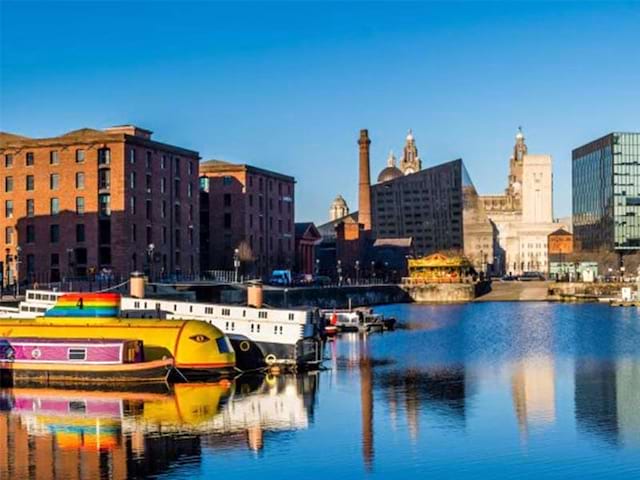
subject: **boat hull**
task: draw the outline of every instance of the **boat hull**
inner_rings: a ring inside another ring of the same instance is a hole
[[[174,374],[173,359],[167,359],[140,363],[109,365],[79,365],[40,363],[34,363],[24,364],[0,361],[0,381],[3,386],[12,386],[34,384],[38,384],[50,386],[74,383],[86,384],[97,383],[139,383],[146,382],[155,383],[168,380],[170,376]]]
[[[239,369],[247,371],[272,366],[282,366],[291,367],[297,370],[310,370],[318,368],[322,359],[322,343],[316,338],[305,338],[300,340],[295,344],[286,344],[270,342],[258,342],[243,336],[228,336],[236,353],[236,364]]]

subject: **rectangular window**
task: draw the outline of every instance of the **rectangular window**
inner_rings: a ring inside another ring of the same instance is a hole
[[[50,175],[50,189],[53,190],[58,190],[59,188],[60,177],[59,174],[55,173]]]
[[[193,194],[193,187],[191,183],[188,183],[187,186],[187,194],[188,198],[191,198]]]
[[[180,175],[180,160],[178,157],[174,157],[174,175],[177,177],[181,176]]]
[[[13,227],[10,226],[5,228],[5,243],[8,244],[12,244],[13,242],[14,231]]]
[[[175,231],[175,247],[178,249],[182,248],[181,247],[181,240],[180,231],[181,230],[177,229]]]
[[[34,176],[32,175],[27,175],[26,178],[26,182],[25,189],[28,191],[33,191],[35,188]]]
[[[130,172],[130,187],[131,189],[135,189],[136,187],[136,173],[134,172]]]
[[[76,163],[83,163],[85,160],[85,151],[82,149],[78,149],[77,148],[75,157],[76,159]]]
[[[166,183],[167,185],[166,179],[167,178],[163,177],[161,179],[161,193],[166,193]]]
[[[68,360],[78,361],[82,361],[86,360],[86,349],[84,348],[69,348],[68,351]]]
[[[14,159],[13,154],[6,154],[5,157],[5,167],[8,168],[12,167],[14,162]]]
[[[151,226],[147,226],[146,229],[146,244],[148,245],[152,244],[153,240],[152,239],[152,228]]]
[[[108,194],[100,194],[99,197],[99,211],[100,215],[107,216],[111,215],[110,204],[110,195]]]
[[[85,225],[83,224],[77,224],[76,227],[76,242],[81,243],[85,241],[86,236],[85,229]]]
[[[136,224],[131,224],[131,241],[135,243],[136,241],[137,243],[137,228]]]
[[[132,196],[131,198],[130,196],[130,212],[133,216],[134,215],[136,214],[136,197]]]
[[[13,206],[13,201],[11,200],[6,200],[5,203],[5,217],[8,218],[12,218],[14,209]]]
[[[98,177],[99,189],[110,189],[110,170],[108,169],[100,169],[99,172]]]
[[[167,204],[165,200],[163,200],[161,204],[161,218],[166,218],[167,208]]]
[[[26,228],[26,239],[27,243],[35,243],[35,226],[33,225],[27,225]]]
[[[58,266],[59,264],[59,254],[57,253],[52,253],[50,257],[50,262],[51,266]]]
[[[146,218],[147,220],[151,220],[152,214],[152,201],[150,200],[146,200]]]
[[[26,202],[26,206],[27,216],[32,218],[35,214],[35,206],[34,199],[27,199]]]
[[[76,213],[80,215],[84,214],[85,210],[85,201],[84,197],[76,197]]]
[[[26,166],[33,166],[34,164],[34,153],[32,152],[27,152],[25,158],[25,162]]]
[[[50,154],[50,164],[53,165],[58,165],[59,163],[59,152],[57,151],[51,151]]]
[[[223,185],[227,186],[228,185],[232,185],[233,181],[233,177],[229,176],[223,176]]]
[[[130,164],[135,164],[136,160],[136,154],[135,149],[131,148],[129,152],[129,158]]]
[[[76,189],[84,189],[85,187],[85,176],[84,172],[77,172],[75,177]]]
[[[147,174],[145,184],[146,182],[146,189],[147,193],[151,193],[152,189],[152,176],[149,174]]]
[[[60,238],[60,232],[59,225],[57,224],[52,224],[54,225],[50,225],[50,243],[58,243]]]
[[[98,164],[101,165],[109,165],[111,157],[109,148],[102,148],[98,150]]]
[[[13,185],[14,185],[12,176],[9,176],[5,177],[5,192],[9,193],[13,191]]]
[[[230,207],[231,205],[231,194],[225,193],[223,197],[223,205],[226,207]]]
[[[52,197],[50,201],[50,213],[51,215],[55,215],[59,214],[59,199],[55,197]]]
[[[147,170],[150,170],[152,167],[152,152],[150,151],[146,151],[146,156],[145,165]]]
[[[161,158],[161,169],[166,169],[167,159],[166,155],[162,155]]]
[[[224,225],[223,225],[225,229],[230,229],[231,227],[231,213],[225,213],[224,216]]]

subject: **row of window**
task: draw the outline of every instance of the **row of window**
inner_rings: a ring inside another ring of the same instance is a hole
[[[53,224],[49,226],[49,242],[53,244],[59,243],[60,239],[60,224]],[[25,231],[25,240],[27,244],[32,244],[36,243],[36,229],[34,225],[27,225]],[[85,242],[86,238],[85,224],[76,224],[76,242],[81,243]],[[5,227],[5,244],[13,244],[15,239],[15,229],[13,226]]]
[[[151,174],[145,174],[145,188],[148,194],[152,192],[153,183]],[[129,177],[129,185],[130,189],[135,190],[137,186],[137,176],[136,172],[130,172]],[[181,182],[179,178],[174,178],[174,192],[175,196],[179,197],[181,192]],[[160,193],[167,193],[167,177],[160,177]],[[192,199],[194,189],[192,183],[187,183],[187,196]]]
[[[59,190],[60,186],[60,174],[56,173],[52,173],[49,177],[49,186],[50,190]],[[85,189],[85,172],[76,172],[75,177],[75,185],[76,189]],[[25,175],[25,191],[35,191],[35,179],[34,175]],[[4,189],[5,193],[10,193],[14,191],[14,178],[11,176],[5,176]],[[102,175],[99,175],[100,188],[108,187],[110,183],[110,176],[106,170],[107,174],[102,174],[106,171],[101,171]]]
[[[50,204],[49,215],[58,215],[60,212],[60,198],[54,197],[50,199]],[[75,198],[75,210],[77,214],[81,215],[85,213],[85,198],[81,196]],[[4,213],[6,218],[13,218],[14,214],[14,200],[5,200]],[[26,202],[27,217],[34,217],[35,213],[35,204],[34,199],[27,199]]]
[[[111,163],[111,153],[109,148],[102,148],[98,150],[98,163],[101,165],[107,165]],[[59,151],[52,149],[49,153],[49,165],[60,165],[60,160]],[[16,164],[15,154],[7,153],[4,157],[4,164],[5,168],[11,168]],[[83,149],[75,149],[75,163],[84,163],[86,159],[86,151]],[[24,157],[25,166],[35,166],[35,152],[25,152]],[[153,154],[151,151],[146,151],[146,160],[145,164],[147,169],[151,169]],[[179,176],[180,172],[180,157],[174,157],[174,174]],[[132,165],[136,163],[136,150],[132,148],[129,151],[129,161]],[[193,161],[189,159],[187,166],[189,175],[193,175],[195,170],[195,166]],[[161,155],[161,160],[160,165],[162,169],[167,169],[168,159],[167,155]]]

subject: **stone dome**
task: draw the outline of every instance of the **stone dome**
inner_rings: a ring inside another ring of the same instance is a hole
[[[385,167],[380,173],[378,177],[378,183],[385,182],[403,176],[402,172],[399,168],[395,167]]]
[[[391,151],[387,160],[387,166],[382,170],[378,176],[378,183],[385,182],[403,176],[403,172],[398,168],[397,168],[395,164],[396,158]]]
[[[344,198],[340,195],[338,195],[334,200],[332,204],[332,207],[347,207],[347,204]]]

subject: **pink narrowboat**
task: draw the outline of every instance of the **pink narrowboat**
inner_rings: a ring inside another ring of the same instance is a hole
[[[28,382],[51,384],[62,382],[123,382],[164,381],[169,375],[173,367],[173,358],[145,362],[142,340],[90,339],[76,339],[0,337],[0,372],[3,384],[14,384]]]

